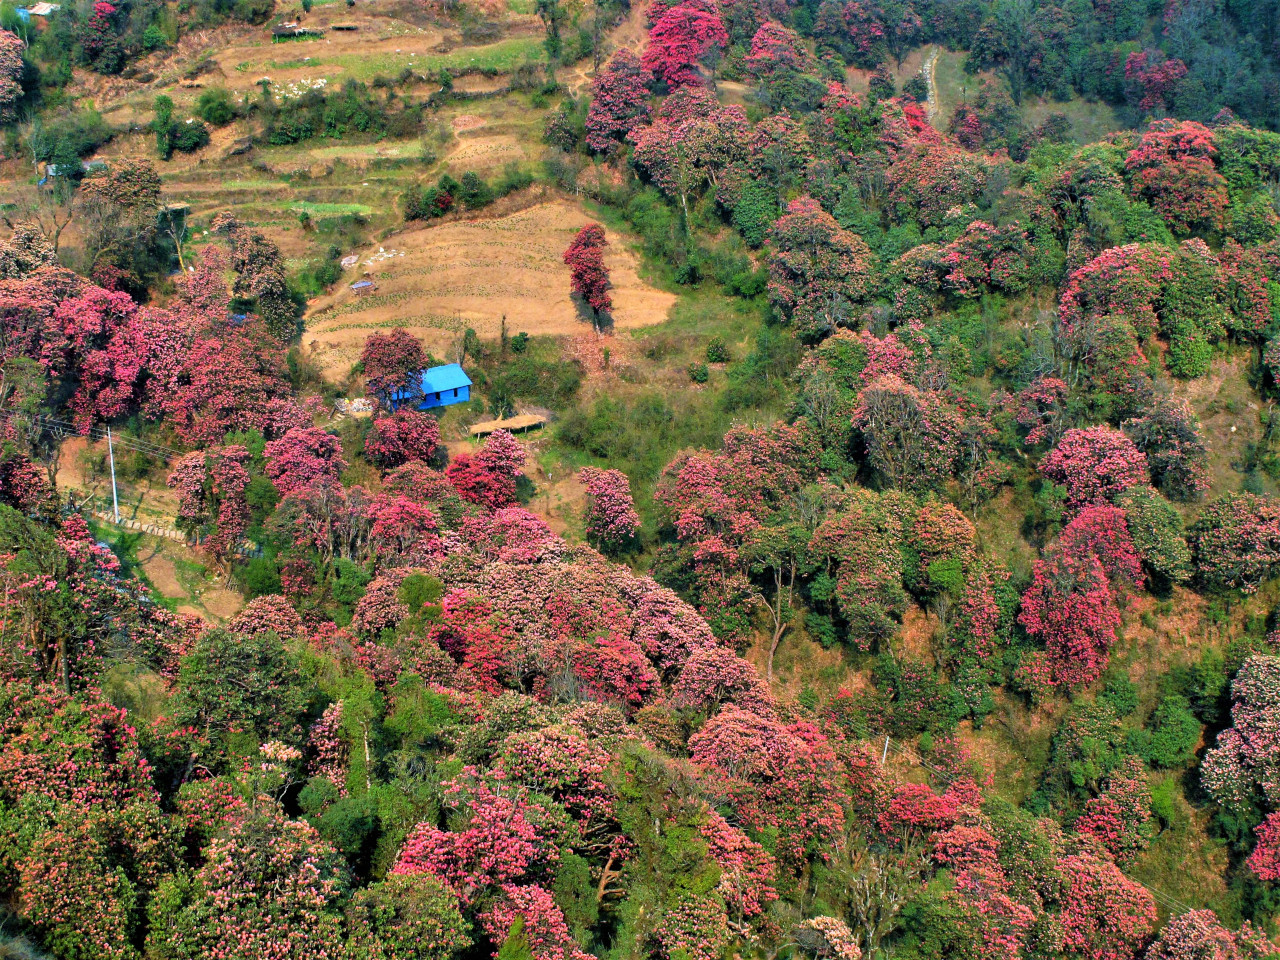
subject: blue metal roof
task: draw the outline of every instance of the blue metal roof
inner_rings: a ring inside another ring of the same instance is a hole
[[[472,385],[472,381],[463,370],[461,366],[455,363],[434,367],[421,372],[421,386],[424,393],[436,393]]]

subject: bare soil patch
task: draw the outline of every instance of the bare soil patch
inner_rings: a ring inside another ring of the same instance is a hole
[[[578,336],[591,332],[590,324],[570,297],[569,271],[560,258],[575,233],[590,219],[580,206],[563,198],[536,201],[525,209],[497,217],[464,219],[438,225],[409,227],[365,251],[338,294],[318,301],[307,321],[304,342],[330,378],[341,378],[355,363],[370,332],[401,326],[420,338],[439,355],[444,355],[462,330],[471,326],[482,338],[497,338],[505,314],[509,333],[526,332],[532,335]],[[664,321],[676,297],[647,285],[638,275],[638,260],[623,237],[610,231],[606,262],[613,281],[614,329],[628,331]],[[348,286],[359,274],[367,274],[378,284],[375,294],[357,299]]]

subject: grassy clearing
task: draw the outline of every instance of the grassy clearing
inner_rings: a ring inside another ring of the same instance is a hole
[[[368,215],[374,213],[373,208],[367,205],[358,203],[322,203],[303,201],[289,203],[288,210],[293,213],[307,213],[313,217],[334,216],[349,214]]]
[[[431,75],[443,69],[458,70],[472,68],[484,71],[510,72],[525,62],[544,62],[545,54],[540,40],[523,36],[480,47],[462,47],[448,53],[425,56],[405,53],[345,54],[330,58],[316,57],[301,66],[318,70],[325,77],[368,81],[380,76],[394,76],[407,69],[423,75]]]

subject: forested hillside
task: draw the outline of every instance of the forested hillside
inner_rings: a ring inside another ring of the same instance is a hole
[[[78,2],[41,12],[0,3],[0,234],[0,960],[1260,960],[1280,957],[1280,119],[1280,9],[1274,0],[1073,3],[891,0],[471,3]],[[455,362],[453,397],[422,373]]]

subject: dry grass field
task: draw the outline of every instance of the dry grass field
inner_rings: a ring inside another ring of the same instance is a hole
[[[444,355],[463,329],[473,327],[483,339],[497,338],[504,314],[510,334],[572,336],[591,329],[569,295],[569,271],[560,258],[571,237],[590,219],[579,205],[550,194],[509,198],[512,207],[524,202],[524,208],[496,216],[484,215],[432,226],[412,226],[361,252],[361,260],[335,294],[315,302],[307,318],[303,342],[329,377],[340,378],[354,365],[370,332],[401,326],[420,337],[437,355]],[[647,285],[638,275],[638,260],[623,237],[611,232],[606,261],[612,276],[615,330],[632,330],[663,322],[676,297]],[[378,285],[375,294],[356,299],[348,283],[365,274]]]

